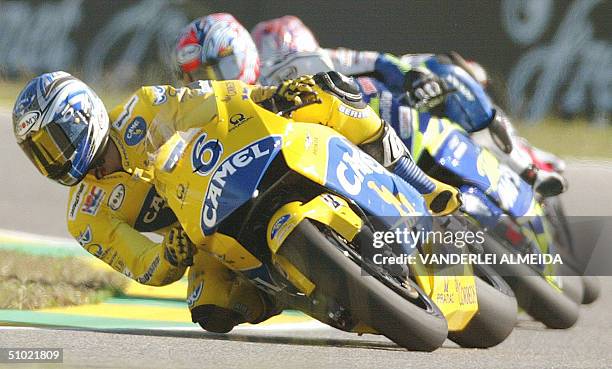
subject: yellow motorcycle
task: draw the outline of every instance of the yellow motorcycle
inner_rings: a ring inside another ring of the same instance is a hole
[[[431,351],[441,346],[450,330],[453,339],[473,347],[487,347],[501,342],[511,331],[516,318],[516,302],[510,292],[490,305],[486,315],[479,308],[479,292],[492,288],[468,273],[456,276],[439,276],[423,265],[384,267],[368,262],[377,231],[394,227],[399,220],[407,227],[416,227],[417,219],[431,219],[422,196],[403,180],[390,172],[335,131],[325,126],[294,121],[268,111],[247,98],[249,86],[234,82],[232,88],[246,91],[241,95],[222,90],[230,84],[218,84],[221,96],[226,96],[216,122],[181,132],[163,132],[152,127],[149,131],[149,167],[136,172],[144,179],[151,181],[173,211],[198,250],[215,256],[226,266],[286,307],[299,310],[328,325],[349,332],[382,334],[401,346],[411,350]],[[401,256],[398,249],[385,244],[379,251],[388,256]],[[500,310],[490,311],[490,306]]]

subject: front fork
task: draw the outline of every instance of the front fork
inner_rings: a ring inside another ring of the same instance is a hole
[[[302,293],[307,297],[293,307],[308,313],[320,321],[339,329],[361,334],[366,333],[378,334],[375,330],[358,322],[354,324],[348,324],[344,321],[342,308],[338,306],[334,308],[327,306],[323,312],[317,297],[316,286],[289,261],[278,252],[286,239],[297,226],[307,218],[329,226],[342,237],[351,242],[360,231],[363,223],[360,217],[354,213],[346,201],[340,197],[326,193],[318,196],[306,203],[298,201],[291,202],[284,205],[274,213],[268,224],[266,237],[268,245],[272,253],[272,260],[277,269]],[[335,304],[328,301],[324,305]]]

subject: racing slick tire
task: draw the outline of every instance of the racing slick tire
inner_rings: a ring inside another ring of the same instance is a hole
[[[475,265],[475,270],[477,301],[478,305],[478,311],[463,330],[449,333],[449,339],[463,347],[472,348],[486,348],[495,346],[504,341],[512,332],[516,324],[518,311],[516,298],[510,287],[489,265]]]
[[[439,309],[433,302],[412,280],[408,280],[413,291],[418,291],[418,297],[414,298],[397,286],[385,276],[369,273],[363,267],[363,263],[353,257],[355,248],[326,225],[305,219],[296,227],[283,243],[278,252],[289,261],[316,286],[314,293],[332,297],[341,306],[347,309],[355,320],[372,328],[402,347],[416,351],[432,351],[440,347],[446,339],[448,332],[447,322]],[[373,243],[373,233],[364,227],[358,236],[358,244]]]

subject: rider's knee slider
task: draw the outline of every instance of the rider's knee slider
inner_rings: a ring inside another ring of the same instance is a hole
[[[381,129],[374,139],[358,146],[386,168],[388,169],[392,169],[394,165],[401,157],[406,156],[410,157],[409,151],[401,140],[397,135],[394,129],[387,123],[383,121]]]

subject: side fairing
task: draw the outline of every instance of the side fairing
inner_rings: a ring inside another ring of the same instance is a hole
[[[213,233],[217,225],[235,210],[254,196],[260,182],[268,167],[281,149],[282,139],[278,136],[269,136],[249,144],[228,157],[218,165],[215,171],[211,173],[210,183],[206,192],[202,208],[201,227],[205,235]]]
[[[332,137],[328,143],[328,163],[325,181],[325,186],[354,201],[369,216],[376,218],[376,221],[385,225],[387,229],[412,230],[429,231],[432,226],[432,221],[423,198],[415,189],[402,179],[388,171],[372,158],[343,138],[339,137]],[[406,254],[411,254],[418,245],[418,241],[412,240],[400,244]]]
[[[296,123],[292,125],[291,134],[286,137],[283,147],[283,154],[289,168],[317,183],[331,189],[346,198],[354,201],[369,215],[379,217],[400,217],[420,215],[425,216],[429,215],[424,199],[416,190],[403,180],[387,170],[371,157],[347,140],[328,127],[312,124]]]
[[[468,136],[457,130],[451,130],[446,136],[442,143],[435,152],[430,152],[437,163],[458,176],[467,184],[474,185],[493,199],[500,207],[514,216],[518,217],[526,215],[532,206],[534,200],[532,188],[513,171],[501,163],[488,151],[477,146]]]

